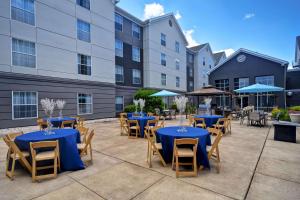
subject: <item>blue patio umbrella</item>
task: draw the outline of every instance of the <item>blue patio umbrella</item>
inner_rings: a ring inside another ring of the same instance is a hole
[[[235,92],[240,93],[257,93],[257,111],[258,109],[258,93],[271,92],[279,92],[284,90],[284,88],[268,85],[261,84],[257,83],[258,84],[255,84],[238,89],[234,90]]]
[[[161,90],[163,91],[160,91],[149,96],[154,97],[166,97],[175,96],[179,96],[180,94],[173,92],[165,90]]]

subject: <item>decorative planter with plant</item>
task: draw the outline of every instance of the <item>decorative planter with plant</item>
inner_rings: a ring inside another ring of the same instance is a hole
[[[288,112],[292,122],[297,123],[299,123],[300,125],[300,106],[292,106],[294,107],[289,107],[288,110]]]

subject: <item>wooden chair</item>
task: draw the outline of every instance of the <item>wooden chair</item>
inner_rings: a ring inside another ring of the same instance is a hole
[[[154,113],[150,112],[149,113],[148,111],[147,116],[154,116]]]
[[[77,127],[79,126],[76,127],[76,128],[79,132],[82,140],[80,141],[85,142],[86,140],[86,139],[88,132],[89,128],[88,128],[81,126]]]
[[[91,163],[93,161],[92,152],[92,146],[91,142],[94,135],[94,130],[92,130],[87,136],[87,138],[85,142],[77,144],[77,147],[80,153],[80,157],[87,156],[89,153],[90,155],[90,159]]]
[[[128,134],[128,138],[132,138],[132,133],[134,133],[136,138],[139,136],[137,135],[141,135],[140,130],[141,132],[139,124],[137,120],[127,120],[127,122],[129,130]]]
[[[145,132],[146,137],[148,141],[147,158],[147,162],[150,169],[152,166],[152,155],[158,155],[158,156],[162,163],[164,167],[166,166],[166,162],[165,162],[161,153],[162,149],[162,145],[161,143],[157,143],[156,136],[156,132],[157,128],[152,128],[150,132]]]
[[[188,115],[188,126],[194,126],[195,121],[194,120],[194,115]]]
[[[157,127],[158,122],[155,118],[154,120],[148,120],[146,125],[144,129],[146,131],[144,132],[150,133],[151,132],[151,128],[152,129],[155,127]]]
[[[121,113],[119,114],[120,118],[127,118],[127,113]]]
[[[39,118],[37,120],[37,125],[38,125],[40,130],[43,130],[47,129],[48,125],[47,121],[43,120],[45,119]]]
[[[71,120],[65,120],[67,121],[63,121],[61,125],[61,128],[73,128],[74,126],[75,121]],[[78,125],[79,128],[81,125]]]
[[[197,176],[197,155],[196,157],[198,142],[198,138],[196,139],[188,138],[185,138],[181,139],[175,139],[174,142],[173,156],[172,163],[172,167],[174,170],[174,163],[176,166],[176,177],[177,179],[180,175],[187,176]],[[193,171],[179,171],[179,166],[181,165],[191,165],[193,169]],[[193,162],[181,162],[180,163],[179,158],[192,158],[193,160]],[[193,146],[192,150],[191,148],[183,147],[185,148],[179,147],[183,145],[185,146],[187,145],[191,145]]]
[[[205,120],[204,118],[194,118],[195,126],[195,127],[200,128],[206,129],[206,125]]]
[[[50,178],[56,178],[57,176],[57,169],[58,169],[60,165],[59,156],[59,144],[57,139],[56,141],[52,141],[32,142],[30,143],[30,147],[32,159],[32,180],[33,182],[39,180]],[[46,160],[53,160],[54,164],[49,166],[45,166],[37,167],[37,162],[41,161],[45,161]],[[37,175],[37,170],[50,169],[48,168],[53,168],[53,173],[51,174],[41,175]],[[38,149],[42,149],[44,148],[53,148],[53,150],[44,151],[40,152],[37,152]]]
[[[222,133],[219,129],[214,129],[214,130],[216,134],[216,136],[211,147],[210,145],[207,149],[208,159],[211,160],[209,159],[214,159],[217,163],[217,171],[219,174],[220,170],[220,155],[218,145],[221,139],[223,134]]]
[[[162,116],[160,121],[158,123],[158,127],[160,128],[164,128],[165,126],[165,117]]]
[[[225,132],[231,134],[231,129],[232,115],[230,115],[227,117],[226,124],[226,128]]]
[[[76,117],[76,119],[77,125],[76,123],[77,127],[84,127],[84,125],[85,119],[80,117]],[[74,123],[75,123],[75,122],[74,121]]]
[[[121,117],[119,118],[120,124],[120,135],[122,136],[124,134],[128,135],[129,129],[127,122],[127,119],[123,117]]]
[[[225,134],[227,122],[227,118],[219,118],[216,124],[215,123],[212,127],[216,128],[222,131],[222,133],[224,133]]]
[[[6,176],[7,176],[12,180],[14,179],[14,175],[15,165],[16,160],[18,160],[22,166],[28,170],[30,173],[32,169],[30,164],[29,163],[26,158],[30,156],[29,152],[25,151],[21,151],[9,135],[5,135],[3,138],[4,142],[7,144],[8,148],[8,150],[6,160]],[[9,166],[11,158],[12,160],[12,165],[11,167]],[[9,169],[10,167],[10,171]]]
[[[16,137],[17,137],[24,134],[23,131],[18,131],[20,132],[12,132],[7,134],[7,137],[12,141],[14,141]]]
[[[141,116],[141,114],[139,113],[135,113],[135,111],[132,115],[132,116],[137,117]]]

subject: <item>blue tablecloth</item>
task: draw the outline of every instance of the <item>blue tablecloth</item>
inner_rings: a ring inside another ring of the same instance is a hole
[[[152,116],[148,117],[147,116],[145,117],[130,117],[127,119],[132,120],[138,120],[138,121],[140,128],[141,137],[144,137],[144,129],[147,124],[148,119],[149,120],[153,120],[156,118]]]
[[[167,162],[171,162],[172,160],[174,143],[174,139],[187,138],[198,138],[197,157],[197,161],[198,165],[202,165],[207,168],[210,168],[209,161],[207,155],[206,147],[207,145],[211,146],[211,140],[210,135],[207,130],[199,128],[187,127],[186,128],[187,132],[180,132],[176,131],[181,127],[177,126],[175,126],[171,127],[161,128],[157,130],[157,139],[162,143],[164,160]]]
[[[63,121],[67,121],[71,120],[72,121],[76,121],[76,118],[66,117],[58,118],[60,117],[53,117],[55,118],[51,118],[50,121],[52,123],[53,127],[61,127],[61,125]],[[46,120],[47,120],[47,118],[43,119]]]
[[[135,113],[127,113],[127,117],[129,118],[134,116],[132,115]],[[143,112],[143,116],[146,116],[147,114]],[[140,115],[141,115],[139,111],[138,113]]]
[[[219,118],[223,118],[223,116],[217,115],[196,115],[193,117],[200,118],[204,118],[205,120],[206,126],[208,127],[212,127],[212,125],[213,125],[217,122]]]
[[[16,145],[22,150],[25,150],[30,152],[30,142],[47,141],[52,140],[59,140],[60,161],[61,165],[61,170],[64,171],[71,171],[83,169],[85,168],[83,163],[80,157],[77,147],[77,143],[80,143],[80,133],[75,129],[53,129],[55,130],[51,130],[56,133],[55,134],[47,135],[45,135],[45,131],[40,131],[32,132],[16,137],[15,140]]]

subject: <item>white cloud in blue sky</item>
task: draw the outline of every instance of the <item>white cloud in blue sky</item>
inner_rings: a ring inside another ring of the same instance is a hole
[[[193,34],[195,30],[194,29],[191,29],[183,31],[187,41],[188,41],[188,47],[190,47],[195,46],[199,44],[193,37]]]
[[[144,9],[144,17],[143,15],[144,20],[155,17],[160,16],[165,14],[164,8],[161,4],[157,3],[153,2],[155,3],[145,4]]]
[[[244,18],[245,20],[250,19],[254,17],[255,17],[255,13],[248,13],[244,15]]]
[[[177,20],[181,19],[182,17],[178,10],[177,10],[175,14],[176,15],[174,15]]]

